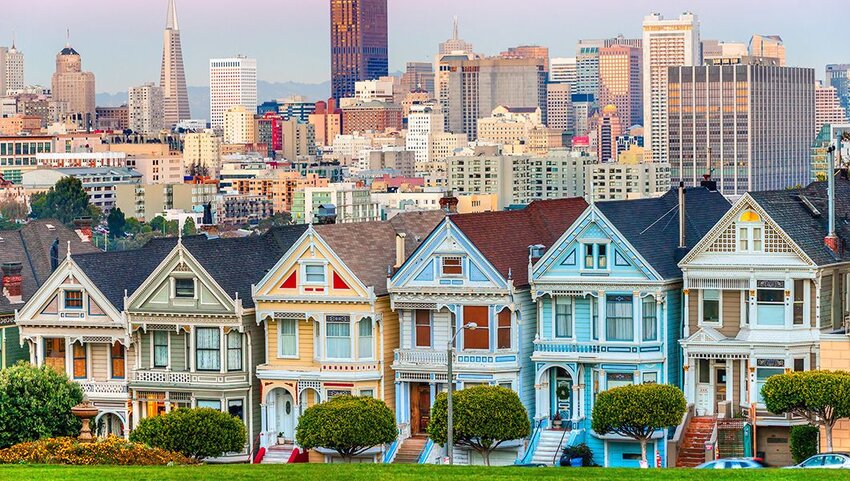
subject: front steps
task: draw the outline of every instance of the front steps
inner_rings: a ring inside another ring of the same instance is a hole
[[[535,451],[532,458],[532,463],[537,464],[553,465],[559,462],[563,448],[562,441],[565,446],[571,434],[560,430],[553,430],[545,429],[540,432],[540,437]]]
[[[392,462],[395,464],[414,464],[418,463],[419,458],[424,447],[428,440],[427,436],[416,435],[405,439],[399,447],[395,457]]]
[[[709,440],[717,422],[715,417],[694,417],[691,420],[685,432],[682,446],[678,454],[676,462],[676,467],[694,467],[705,462],[705,443]]]
[[[288,463],[289,460],[295,447],[294,443],[286,443],[288,444],[270,446],[267,448],[266,453],[261,462],[261,464],[283,464]]]

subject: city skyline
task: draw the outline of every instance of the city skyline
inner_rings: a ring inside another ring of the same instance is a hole
[[[576,1],[533,0],[521,11],[508,10],[508,2],[433,0],[425,10],[418,4],[389,0],[389,71],[402,71],[406,61],[432,61],[439,44],[451,36],[453,15],[459,16],[460,37],[474,44],[478,52],[493,56],[513,45],[538,44],[549,48],[551,57],[574,56],[575,44],[580,38],[601,38],[618,34],[639,38],[643,16],[656,11],[669,18],[689,9],[701,19],[701,38],[745,42],[755,33],[781,35],[787,48],[789,65],[815,68],[817,78],[823,78],[825,64],[847,61],[839,42],[829,40],[840,38],[838,17],[829,17],[824,23],[822,13],[841,6],[837,0],[826,1],[815,10],[796,0],[777,1],[770,9],[723,0],[708,5],[683,5],[672,0],[632,2],[618,7],[616,18],[607,4],[585,6]],[[163,13],[168,5],[166,0],[145,3],[145,8],[126,4],[108,4],[103,0],[93,0],[82,16],[82,10],[41,0],[34,3],[4,5],[5,14],[0,20],[0,44],[9,45],[14,31],[17,47],[26,54],[26,84],[48,85],[55,55],[64,46],[66,29],[71,29],[71,44],[82,55],[87,69],[97,76],[97,92],[119,92],[159,77],[162,47]],[[258,59],[258,79],[274,82],[320,83],[330,80],[329,1],[317,0],[307,3],[250,0],[250,7],[234,11],[216,7],[217,1],[177,0],[188,85],[206,86],[208,59],[241,53]],[[290,24],[273,23],[274,29],[258,23],[257,18],[268,18],[268,11],[278,11]],[[28,28],[23,20],[32,8],[39,8],[42,22],[38,29]],[[741,22],[729,21],[732,8]],[[230,25],[231,32],[221,32],[221,25]],[[120,22],[115,19],[132,18],[133,22]],[[787,15],[789,9],[795,9],[795,15]]]

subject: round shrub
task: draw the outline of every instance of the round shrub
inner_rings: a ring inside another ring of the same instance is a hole
[[[818,446],[820,434],[820,430],[817,426],[809,425],[801,425],[791,427],[790,432],[790,450],[795,463],[800,463],[806,459],[818,453]]]
[[[143,419],[130,435],[130,441],[143,443],[149,446],[179,453],[191,458],[198,459],[219,457],[227,452],[242,452],[247,441],[247,430],[241,420],[229,414],[210,408],[181,408],[163,415]]]
[[[0,451],[0,464],[17,464],[21,463],[40,464],[87,465],[144,465],[191,464],[196,462],[180,454],[131,442],[119,437],[110,436],[90,443],[81,443],[72,437],[52,438],[18,444]]]
[[[70,413],[70,409],[83,400],[83,393],[79,385],[69,380],[66,375],[46,366],[36,367],[28,363],[21,362],[0,372],[0,448],[8,447],[19,443],[57,436],[75,436],[79,434],[81,423],[79,419]]]
[[[296,431],[296,440],[298,445],[306,449],[311,449],[320,447],[334,450],[347,460],[377,445],[393,442],[398,437],[394,414],[382,400],[369,397],[357,397],[343,394],[323,403],[317,404],[309,408],[300,416]]]

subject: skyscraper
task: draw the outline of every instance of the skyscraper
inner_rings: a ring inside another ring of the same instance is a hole
[[[18,91],[24,89],[24,57],[22,52],[18,51],[13,37],[11,48],[0,47],[0,95],[4,95],[9,91]]]
[[[599,49],[599,106],[615,105],[620,122],[626,127],[637,125],[643,125],[643,107],[641,77],[642,53],[641,48],[625,45],[616,45]]]
[[[576,81],[572,89],[573,93],[593,95],[594,99],[598,99],[599,89],[599,50],[605,46],[605,40],[585,40],[579,40],[576,50]]]
[[[330,0],[331,20],[331,63],[332,97],[336,99],[353,96],[356,81],[374,79],[388,75],[387,0]]]
[[[823,125],[844,124],[848,122],[846,111],[842,106],[835,87],[828,85],[823,85],[818,81],[815,86],[815,134],[819,133]]]
[[[512,58],[516,59],[531,58],[538,58],[544,60],[544,68],[548,73],[549,67],[549,51],[548,47],[533,45],[521,45],[523,46],[511,47],[507,50],[500,53],[501,58]]]
[[[577,74],[577,59],[574,57],[561,57],[559,58],[552,58],[550,61],[549,82],[554,83],[566,83],[571,85],[576,82]]]
[[[809,183],[810,148],[815,137],[814,126],[814,69],[751,64],[668,67],[669,129],[669,159],[671,166],[671,182],[675,185],[681,180],[687,185],[698,185],[703,175],[712,171],[722,193],[729,195],[740,195],[748,191],[781,189]]]
[[[66,118],[73,120],[82,128],[91,128],[94,124],[95,118],[95,77],[93,73],[81,71],[81,56],[69,43],[56,55],[56,70],[52,77],[52,96],[54,101],[64,103],[66,108]]]
[[[778,66],[784,66],[786,62],[785,46],[780,35],[759,35],[757,34],[752,36],[748,48],[750,57],[760,57],[778,59]]]
[[[166,27],[163,34],[163,51],[161,69],[160,87],[162,88],[163,104],[163,120],[166,127],[171,128],[179,121],[191,118],[189,103],[183,63],[181,42],[174,0],[169,0]]]
[[[138,133],[142,133],[146,134],[157,133],[165,127],[163,119],[163,89],[151,82],[137,87],[130,88],[128,92],[128,108],[129,128]]]
[[[850,113],[850,64],[827,64],[825,71],[825,84],[836,88],[836,92],[846,112]]]
[[[645,142],[647,157],[654,161],[667,162],[667,75],[669,66],[689,66],[701,64],[699,25],[696,15],[687,12],[674,19],[664,19],[660,14],[655,13],[645,17],[643,23],[643,119],[645,126]]]
[[[473,53],[473,45],[459,38],[458,18],[455,15],[453,23],[452,37],[447,41],[440,43],[438,53],[438,55],[450,54],[454,52],[469,54]]]
[[[220,131],[224,128],[224,114],[226,110],[237,105],[241,105],[251,112],[255,112],[257,107],[257,63],[255,59],[239,55],[235,57],[215,59],[210,59],[210,124],[213,129]]]

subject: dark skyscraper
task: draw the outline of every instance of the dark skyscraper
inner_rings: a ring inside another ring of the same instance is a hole
[[[353,96],[356,81],[376,78],[388,75],[387,0],[331,0],[331,51],[332,97],[336,99]]]

